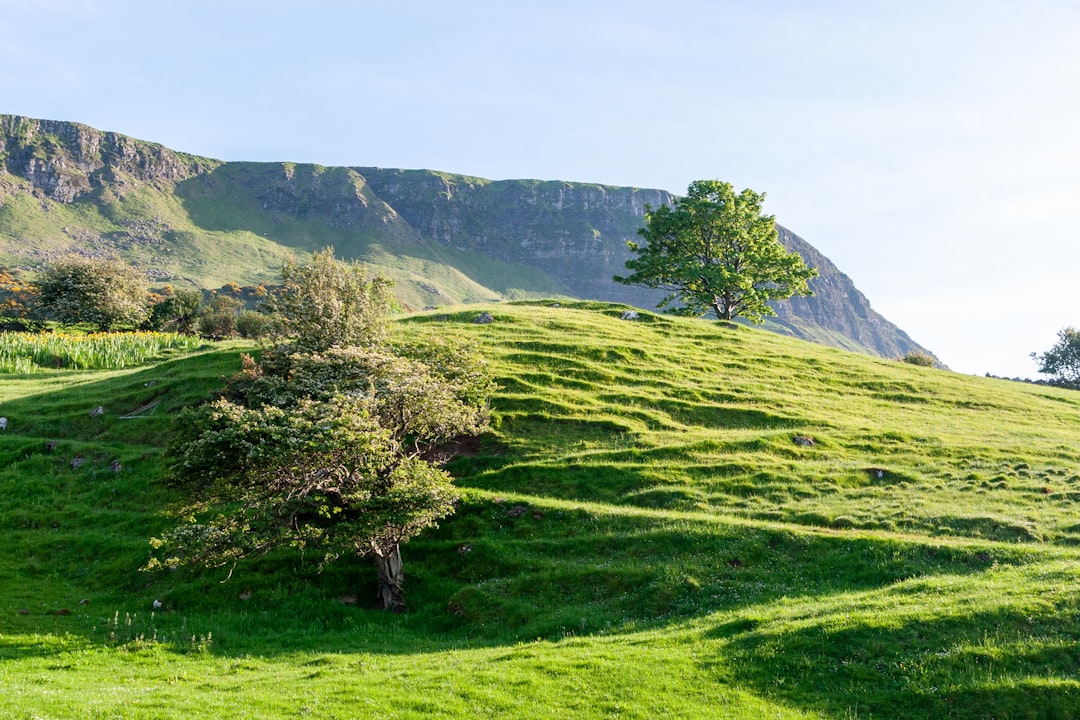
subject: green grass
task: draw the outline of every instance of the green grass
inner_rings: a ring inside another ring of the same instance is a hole
[[[283,552],[225,570],[143,574],[151,537],[173,523],[177,498],[160,484],[161,454],[173,416],[237,369],[242,346],[234,344],[140,367],[104,372],[52,371],[0,380],[0,412],[11,420],[0,441],[0,678],[6,718],[375,717],[1067,718],[1080,716],[1080,395],[1065,390],[971,377],[846,353],[760,331],[642,313],[637,322],[620,321],[620,306],[563,301],[456,308],[402,319],[395,332],[472,338],[479,343],[502,387],[493,402],[493,430],[449,466],[466,493],[458,513],[404,548],[410,613],[398,616],[367,609],[375,574],[365,562],[344,562],[318,575],[315,560]],[[155,402],[155,412],[124,420],[129,411]],[[471,323],[482,309],[494,313],[490,326]]]

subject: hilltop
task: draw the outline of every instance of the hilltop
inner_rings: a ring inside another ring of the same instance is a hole
[[[646,208],[672,202],[667,191],[556,181],[522,180],[493,181],[444,172],[363,167],[331,167],[289,162],[228,162],[177,152],[162,146],[75,123],[2,115],[0,119],[0,265],[34,270],[64,252],[118,253],[147,272],[156,284],[216,288],[230,282],[253,284],[273,279],[284,256],[333,245],[340,256],[365,262],[397,280],[400,300],[414,308],[532,297],[560,296],[654,306],[660,294],[611,282],[630,255],[625,242],[635,238]],[[781,227],[781,241],[819,270],[821,276],[810,283],[816,295],[781,304],[769,329],[822,343],[891,358],[926,350],[875,311],[846,275],[802,238]]]
[[[0,580],[0,644],[6,705],[13,716],[166,718],[200,716],[578,717],[978,718],[1075,717],[1080,690],[1080,522],[1080,394],[1066,390],[959,375],[824,347],[760,330],[643,313],[637,321],[620,320],[624,305],[543,301],[506,303],[415,314],[394,324],[401,337],[465,337],[477,343],[501,387],[492,401],[493,429],[449,466],[466,495],[456,514],[404,548],[411,613],[398,617],[364,607],[375,588],[367,564],[344,563],[318,575],[310,558],[280,553],[217,572],[141,574],[152,536],[176,520],[176,499],[160,482],[160,454],[175,415],[237,369],[243,345],[229,344],[123,371],[92,373],[61,371],[1,379],[0,407],[11,422],[0,438]],[[155,400],[157,411],[136,420],[122,416]],[[482,310],[495,316],[491,325],[472,322]]]

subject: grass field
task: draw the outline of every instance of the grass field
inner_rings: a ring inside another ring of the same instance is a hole
[[[285,553],[225,571],[144,574],[150,538],[175,522],[176,497],[160,484],[161,454],[173,417],[237,369],[242,346],[232,345],[111,372],[59,370],[0,378],[0,414],[9,418],[0,453],[0,718],[504,718],[1073,718],[1080,708],[1080,393],[965,376],[832,350],[760,331],[642,313],[639,321],[620,321],[616,305],[521,303],[457,309],[401,319],[394,332],[469,337],[479,342],[501,387],[493,402],[493,430],[449,466],[466,494],[458,513],[404,548],[410,613],[395,616],[366,608],[376,589],[373,568],[348,561],[318,575],[313,560]],[[471,322],[485,308],[496,316],[489,326]]]

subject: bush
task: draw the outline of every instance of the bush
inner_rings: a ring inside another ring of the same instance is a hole
[[[200,315],[198,326],[200,335],[215,339],[231,338],[237,334],[237,321],[239,312],[243,305],[241,301],[231,297],[222,295],[215,295],[203,309]]]
[[[277,319],[273,316],[256,311],[246,310],[239,313],[235,322],[235,330],[242,338],[257,339],[267,337],[273,333]]]
[[[195,328],[198,321],[202,302],[202,294],[195,290],[178,290],[167,295],[153,306],[147,324],[148,328],[152,330],[177,332],[183,334],[195,334]]]
[[[933,367],[935,364],[934,358],[928,354],[920,351],[909,351],[901,360],[903,362],[914,365],[924,367]]]
[[[148,296],[146,278],[142,273],[118,258],[90,258],[72,255],[55,261],[47,266],[39,281],[38,307],[46,317],[66,324],[89,323],[95,325],[102,331],[109,331],[113,326],[125,324],[138,325],[148,318]]]

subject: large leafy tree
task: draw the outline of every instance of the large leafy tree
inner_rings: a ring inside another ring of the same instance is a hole
[[[682,314],[700,315],[712,310],[719,319],[728,321],[741,316],[760,323],[764,315],[776,315],[769,302],[811,293],[806,282],[818,274],[796,253],[788,252],[779,241],[774,217],[762,214],[764,196],[747,188],[737,195],[729,183],[718,181],[696,181],[690,184],[686,197],[676,199],[673,207],[647,208],[644,227],[638,231],[645,243],[630,242],[629,247],[637,255],[625,264],[632,274],[613,278],[618,282],[665,290],[670,293],[658,305]]]
[[[38,280],[38,304],[47,317],[65,323],[87,323],[95,325],[103,332],[117,325],[138,325],[148,318],[149,310],[149,297],[145,275],[119,258],[94,258],[72,255],[55,260],[45,268]]]
[[[1080,385],[1080,331],[1071,327],[1066,327],[1058,332],[1058,341],[1051,348],[1041,355],[1032,352],[1031,357],[1039,363],[1039,373],[1051,375],[1055,381],[1063,385],[1075,386]]]
[[[473,349],[431,337],[422,342],[392,344],[385,339],[384,282],[356,281],[361,269],[322,257],[313,275],[297,283],[297,292],[306,293],[310,281],[327,293],[368,295],[343,299],[343,303],[317,302],[291,306],[290,328],[308,328],[265,350],[258,360],[249,357],[218,399],[183,415],[178,439],[169,450],[170,479],[202,508],[197,522],[187,523],[155,541],[161,564],[176,565],[184,561],[220,565],[286,545],[319,554],[325,564],[344,556],[374,557],[379,574],[379,600],[384,608],[404,608],[401,544],[451,513],[458,494],[441,463],[452,457],[453,440],[485,430],[492,383]],[[341,325],[350,344],[328,344],[316,315],[333,319],[342,307],[362,308]]]

